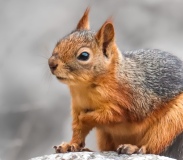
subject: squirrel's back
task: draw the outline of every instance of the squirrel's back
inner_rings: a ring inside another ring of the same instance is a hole
[[[169,100],[183,92],[183,61],[182,61],[177,57],[172,54],[156,49],[142,49],[140,50],[123,52],[124,61],[126,65],[123,66],[128,67],[124,70],[127,72],[126,75],[132,75],[131,79],[133,82],[134,87],[141,86],[148,89],[151,92],[155,94],[163,100]],[[134,74],[129,74],[132,73]]]

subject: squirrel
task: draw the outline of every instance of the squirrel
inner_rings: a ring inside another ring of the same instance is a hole
[[[72,130],[73,132],[72,139],[69,143],[63,142],[60,146],[54,146],[56,153],[74,152],[88,150],[85,148],[85,138],[92,129],[96,127],[98,147],[100,151],[116,151],[120,154],[154,154],[163,155],[179,159],[183,159],[183,128],[183,61],[174,55],[170,53],[156,49],[144,49],[133,51],[127,51],[121,53],[115,41],[115,33],[113,21],[110,17],[97,32],[90,30],[89,21],[89,9],[88,7],[79,21],[75,30],[61,39],[56,45],[51,56],[48,61],[49,66],[52,73],[60,81],[68,85],[72,99]]]

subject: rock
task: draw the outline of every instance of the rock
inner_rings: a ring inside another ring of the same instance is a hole
[[[68,152],[70,153],[59,154],[55,154],[47,155],[40,157],[38,157],[30,159],[31,160],[174,160],[171,158],[155,155],[149,154],[142,155],[140,154],[127,155],[123,154],[119,155],[115,152]]]

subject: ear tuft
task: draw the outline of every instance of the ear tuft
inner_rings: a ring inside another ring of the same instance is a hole
[[[89,20],[88,15],[89,15],[90,7],[87,7],[87,8],[84,13],[82,17],[78,23],[76,29],[77,30],[89,30],[90,28],[89,24]]]

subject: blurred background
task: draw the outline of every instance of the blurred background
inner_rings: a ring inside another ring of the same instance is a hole
[[[47,154],[54,153],[52,146],[57,145],[63,141],[69,141],[71,137],[70,97],[68,87],[57,81],[55,77],[51,75],[47,64],[47,60],[50,56],[55,45],[58,40],[73,30],[87,6],[91,5],[90,20],[92,29],[97,30],[107,18],[113,15],[116,32],[116,40],[121,50],[131,50],[145,48],[156,48],[171,52],[183,59],[183,1],[179,0],[93,0],[89,1],[85,0],[33,0],[29,1],[21,0],[0,0],[0,159],[5,160],[25,160],[30,158]],[[87,147],[97,151],[95,136],[93,131],[87,138]]]

